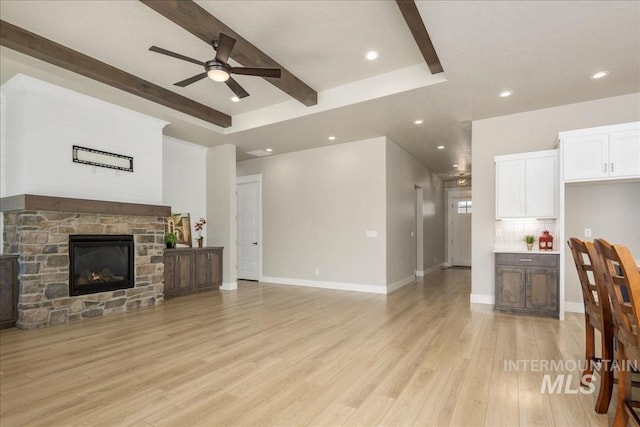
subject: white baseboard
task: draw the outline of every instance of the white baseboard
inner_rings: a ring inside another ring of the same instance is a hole
[[[490,295],[478,294],[470,294],[470,302],[473,303],[484,304],[493,305],[494,303],[494,296]]]
[[[564,306],[565,312],[580,313],[584,313],[584,303],[582,302],[573,302],[565,301]]]
[[[395,282],[391,284],[387,285],[387,293],[390,293],[407,285],[411,283],[415,282],[415,277],[416,276],[412,275]]]
[[[437,271],[443,269],[445,266],[446,268],[446,263],[440,263],[442,264],[437,264],[429,268],[424,271],[425,275],[427,275],[435,271]]]
[[[416,271],[416,276],[419,277],[423,277],[435,271],[437,271],[447,267],[447,263],[440,263],[428,268],[428,269],[420,271]]]
[[[238,286],[237,287],[237,282],[223,282],[220,288],[222,290],[236,290]]]
[[[445,268],[452,267],[452,264],[448,262],[444,262],[443,264],[442,262],[442,266]]]
[[[348,283],[320,281],[301,279],[284,278],[276,277],[262,276],[262,282],[266,283],[286,285],[310,287],[329,289],[350,291],[370,293],[381,294],[386,294],[388,289],[384,286],[379,286]]]

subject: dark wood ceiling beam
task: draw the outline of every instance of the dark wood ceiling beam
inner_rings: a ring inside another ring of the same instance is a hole
[[[395,0],[426,62],[432,74],[440,73],[444,71],[429,35],[414,0]]]
[[[92,79],[200,119],[224,128],[231,126],[231,116],[206,106],[100,61],[74,50],[4,21],[0,19],[0,45],[17,51]]]
[[[317,104],[317,92],[310,87],[263,52],[215,17],[191,0],[140,0],[141,2],[210,45],[213,40],[217,39],[220,31],[236,39],[236,43],[230,57],[241,65],[255,67],[280,68],[282,71],[281,78],[264,78],[269,82],[305,105],[310,106]]]

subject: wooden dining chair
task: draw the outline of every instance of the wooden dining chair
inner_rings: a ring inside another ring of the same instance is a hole
[[[613,346],[613,339],[614,331],[611,307],[606,287],[603,282],[595,280],[594,264],[599,262],[598,255],[592,242],[586,242],[576,238],[570,238],[567,243],[571,251],[578,275],[582,291],[585,313],[585,368],[582,377],[590,380],[592,375],[594,362],[604,361],[600,366],[600,384],[595,406],[595,411],[600,414],[607,413],[611,398],[614,381],[612,361],[614,357]],[[601,338],[601,345],[600,358],[596,357],[595,330],[599,331]]]
[[[632,420],[640,427],[640,418],[634,409],[640,407],[640,403],[632,401],[631,394],[631,375],[640,365],[640,342],[637,329],[640,325],[640,274],[634,258],[629,249],[621,245],[612,245],[602,239],[596,239],[594,243],[598,256],[599,262],[593,265],[597,281],[601,280],[605,285],[611,302],[613,314],[615,335],[617,343],[618,383],[616,411],[613,426],[620,427],[627,426],[628,420]],[[629,297],[627,303],[624,296],[625,290]]]

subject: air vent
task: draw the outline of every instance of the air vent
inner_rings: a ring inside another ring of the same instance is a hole
[[[262,157],[272,155],[273,153],[265,151],[266,150],[254,150],[246,153],[257,157]]]

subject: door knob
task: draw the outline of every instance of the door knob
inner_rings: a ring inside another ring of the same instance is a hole
[[[254,242],[251,244],[255,245],[258,245],[258,242]]]

